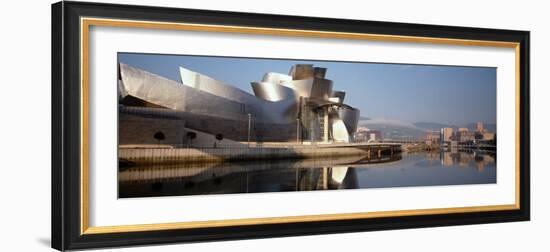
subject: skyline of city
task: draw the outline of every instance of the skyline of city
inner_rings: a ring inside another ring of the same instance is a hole
[[[483,67],[442,66],[372,63],[315,61],[307,60],[289,60],[200,56],[119,53],[118,61],[131,65],[172,80],[179,80],[179,65],[209,76],[252,94],[251,82],[262,78],[264,73],[269,72],[287,73],[289,66],[296,64],[311,64],[328,68],[327,78],[332,79],[339,89],[346,92],[346,99],[361,111],[361,117],[378,118],[390,118],[410,123],[419,122],[430,122],[457,125],[479,122],[491,124],[496,122],[496,68]]]

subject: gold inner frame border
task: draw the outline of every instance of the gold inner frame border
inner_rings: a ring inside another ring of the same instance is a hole
[[[81,76],[80,80],[81,90],[81,147],[80,182],[81,235],[128,232],[152,231],[182,229],[252,225],[341,220],[427,215],[515,210],[520,209],[520,105],[520,43],[513,42],[458,39],[375,34],[289,29],[269,28],[245,26],[236,26],[184,23],[161,22],[117,19],[108,19],[85,17],[80,18],[80,40]],[[515,142],[516,153],[515,176],[515,204],[466,207],[422,209],[351,213],[311,215],[219,220],[127,225],[113,226],[89,226],[89,106],[89,28],[92,26],[121,27],[134,28],[214,32],[282,36],[364,40],[392,42],[406,42],[453,45],[515,48],[516,116],[516,131]]]

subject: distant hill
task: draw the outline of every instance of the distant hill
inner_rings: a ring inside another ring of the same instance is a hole
[[[424,137],[426,132],[427,131],[412,124],[396,120],[387,119],[376,118],[368,120],[359,120],[359,126],[368,128],[372,130],[377,130],[382,132],[384,138],[389,139],[404,139],[412,137],[417,138]]]
[[[442,128],[449,127],[453,128],[457,128],[456,126],[444,124],[439,123],[427,122],[417,122],[412,124],[422,129],[429,130],[438,130]]]

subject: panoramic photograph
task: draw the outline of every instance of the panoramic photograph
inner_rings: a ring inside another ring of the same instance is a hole
[[[123,198],[220,194],[311,191],[384,188],[418,186],[447,186],[496,183],[496,105],[496,67],[484,67],[401,64],[368,62],[322,61],[299,59],[279,59],[135,53],[119,52],[117,65],[118,121],[118,197]]]

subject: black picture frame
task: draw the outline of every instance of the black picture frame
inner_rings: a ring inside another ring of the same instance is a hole
[[[530,131],[529,42],[530,36],[528,31],[521,31],[415,24],[290,16],[144,6],[72,2],[65,1],[52,4],[52,159],[52,217],[52,247],[59,250],[65,250],[165,243],[242,239],[383,230],[519,221],[530,220]],[[78,168],[82,162],[81,145],[81,90],[80,17],[94,17],[165,22],[174,22],[273,28],[406,36],[511,42],[519,43],[519,147],[519,209],[508,210],[403,216],[341,220],[316,221],[200,228],[89,234],[82,234],[81,189],[81,172]]]

